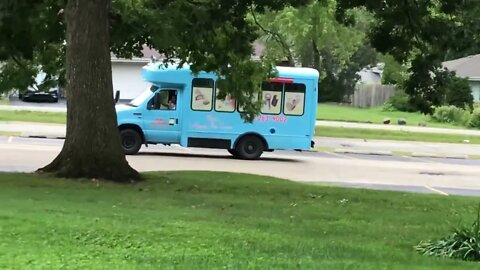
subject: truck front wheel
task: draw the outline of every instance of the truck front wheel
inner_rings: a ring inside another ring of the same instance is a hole
[[[124,150],[125,154],[129,155],[133,155],[138,153],[142,145],[142,139],[139,133],[136,131],[132,129],[125,129],[120,131],[120,133],[121,143]]]

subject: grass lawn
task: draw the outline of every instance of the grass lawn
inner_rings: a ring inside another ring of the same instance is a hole
[[[373,123],[380,124],[383,122],[384,118],[390,118],[393,123],[397,123],[398,119],[402,118],[406,119],[408,125],[416,126],[420,123],[427,123],[427,125],[431,127],[454,128],[466,128],[462,126],[456,126],[452,124],[439,123],[432,121],[429,116],[418,113],[396,112],[384,112],[381,107],[371,108],[367,109],[328,104],[319,104],[317,112],[317,119],[320,120],[341,121],[348,122],[358,122],[365,123],[369,121]]]
[[[460,220],[470,225],[475,217],[478,198],[456,197],[347,189],[299,184],[270,178],[237,174],[197,172],[147,173],[147,182],[136,185],[117,185],[87,181],[81,183],[22,174],[0,174],[0,269],[7,269],[223,269],[457,269],[478,269],[478,264],[421,256],[412,247],[422,240],[446,236]]]
[[[0,131],[0,136],[19,136],[21,133],[16,132]]]
[[[480,136],[475,136],[451,134],[442,134],[422,133],[403,131],[377,130],[373,129],[341,128],[343,127],[325,127],[316,127],[316,136],[326,137],[347,138],[367,139],[386,140],[409,141],[437,142],[444,143],[464,143],[464,140],[469,140],[471,144],[480,144]]]
[[[4,99],[0,98],[0,105],[9,105],[10,103],[11,102],[7,99]]]
[[[0,110],[0,121],[17,121],[30,122],[49,123],[66,124],[66,113],[58,112],[40,112],[24,111],[20,111]]]

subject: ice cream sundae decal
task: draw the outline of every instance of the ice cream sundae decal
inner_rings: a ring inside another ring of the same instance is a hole
[[[219,99],[218,97],[215,103],[215,108],[217,111],[226,112],[234,112],[236,108],[236,102],[234,98],[230,95],[228,95],[224,98],[226,99]]]
[[[194,97],[192,100],[192,109],[197,110],[211,110],[213,89],[211,88],[203,88],[197,87],[199,88],[194,88],[194,89],[193,93]]]

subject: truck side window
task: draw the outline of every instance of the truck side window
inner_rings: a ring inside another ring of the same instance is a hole
[[[149,101],[148,106],[151,110],[176,110],[177,104],[177,91],[175,90],[163,90],[159,92],[160,98],[160,104],[154,104],[155,102],[155,98],[153,98]]]

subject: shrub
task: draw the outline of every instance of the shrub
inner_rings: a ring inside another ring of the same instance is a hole
[[[473,102],[474,100],[472,95],[471,88],[467,79],[459,78],[455,77],[450,80],[446,86],[446,104],[451,105],[458,107],[471,110],[473,107]]]
[[[387,102],[385,103],[384,104],[382,108],[382,111],[387,112],[399,111],[389,102]]]
[[[461,125],[465,125],[469,120],[470,113],[464,109],[453,106],[443,106],[435,108],[434,113],[432,117],[435,121],[443,123],[449,123]]]
[[[445,238],[435,241],[428,241],[422,242],[414,248],[421,253],[428,256],[434,256],[445,257],[455,259],[459,259],[467,261],[480,261],[480,208],[477,214],[477,219],[470,228],[466,227],[455,229],[451,235]]]
[[[480,128],[480,108],[476,108],[470,116],[470,118],[468,122],[468,127],[476,128]]]
[[[395,95],[390,98],[384,105],[383,110],[386,111],[394,111],[411,112],[415,111],[413,107],[410,105],[409,101],[409,97],[406,93],[402,91],[398,91]]]

